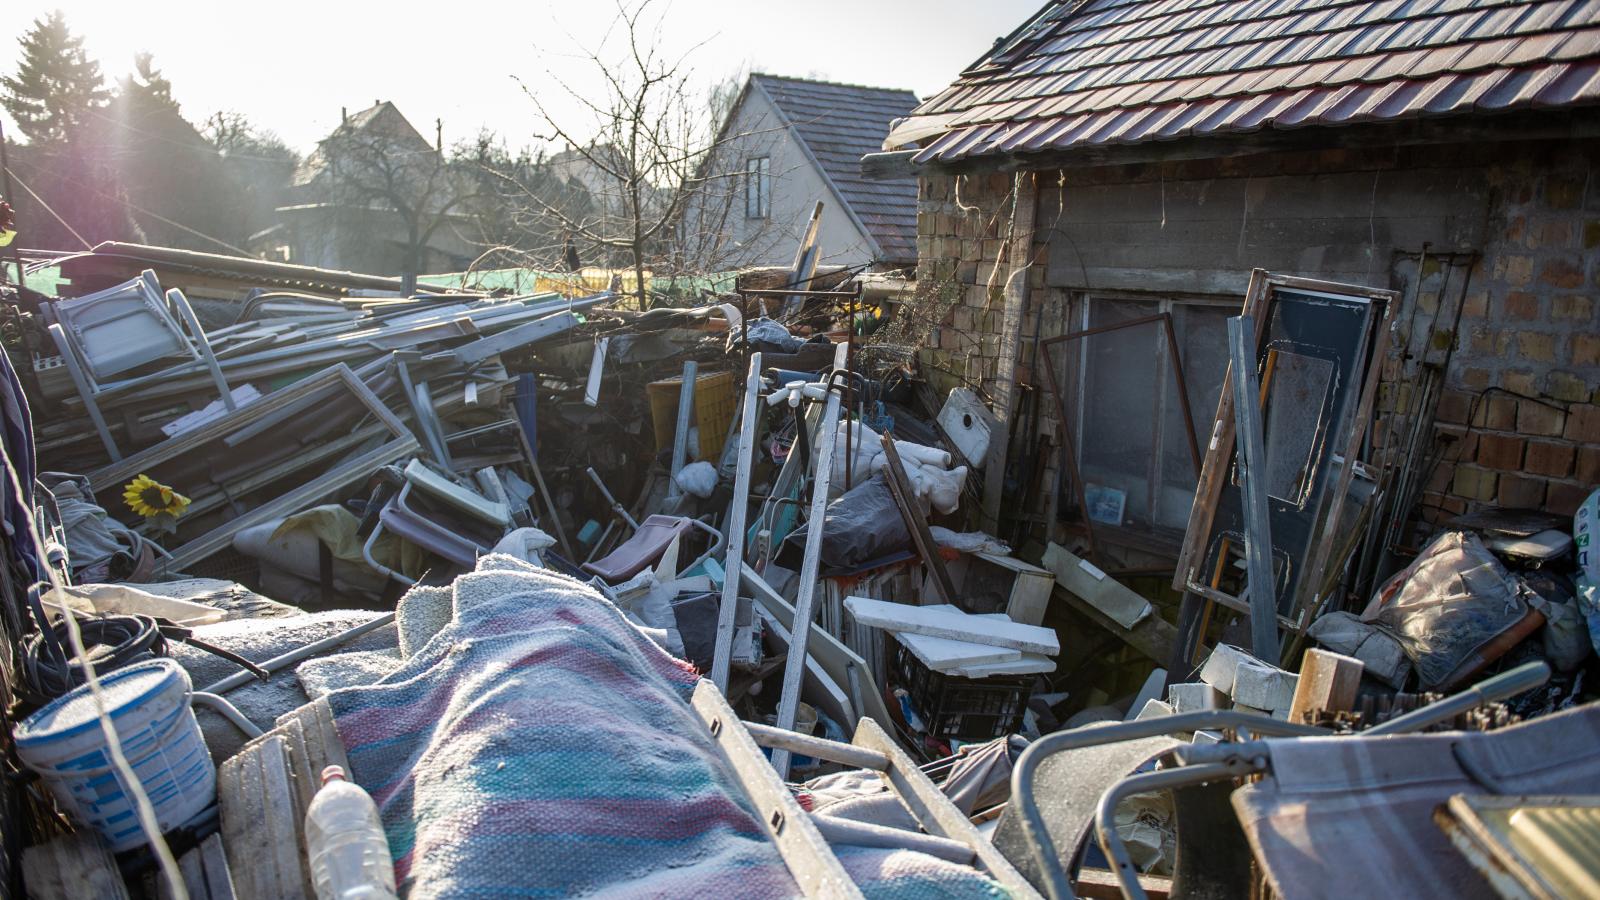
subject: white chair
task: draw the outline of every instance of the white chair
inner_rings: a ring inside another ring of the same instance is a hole
[[[47,327],[110,457],[114,462],[122,458],[97,403],[97,397],[114,390],[125,390],[150,376],[112,380],[117,376],[162,359],[182,357],[207,367],[220,392],[222,401],[229,411],[237,407],[206,335],[187,300],[177,288],[163,294],[154,272],[145,269],[139,277],[112,288],[89,295],[57,301],[49,307],[55,320]]]

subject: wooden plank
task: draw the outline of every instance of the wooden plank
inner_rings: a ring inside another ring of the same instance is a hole
[[[1029,287],[1028,271],[1033,261],[1033,245],[1037,204],[1037,176],[1032,172],[1019,172],[1014,176],[1013,191],[1014,199],[1007,260],[1007,275],[1003,292],[1004,299],[993,411],[996,422],[992,432],[984,468],[985,477],[982,502],[982,518],[985,528],[997,532],[1003,500],[1005,473],[1016,402],[1015,374],[1020,358],[1021,334]]]
[[[264,814],[264,806],[261,799],[259,745],[268,738],[264,736],[248,743],[218,768],[218,793],[221,830],[230,870],[241,874],[234,886],[236,896],[243,900],[271,900],[277,884],[269,879],[268,866],[258,864],[259,843],[254,833]]]
[[[1232,387],[1233,371],[1231,363],[1224,376],[1201,476],[1197,488],[1173,580],[1173,588],[1181,592],[1187,591],[1189,582],[1200,580],[1197,568],[1203,563],[1217,504],[1226,479],[1234,443],[1234,404]],[[1265,321],[1270,317],[1271,309],[1265,302],[1269,274],[1260,268],[1251,272],[1249,286],[1246,291],[1241,316],[1257,322]]]
[[[944,604],[954,603],[955,590],[949,574],[926,522],[926,516],[916,504],[915,494],[910,485],[891,432],[886,432],[880,436],[886,462],[884,469],[886,484],[904,522],[919,556],[932,574],[936,593]]]
[[[1238,476],[1242,483],[1244,530],[1244,552],[1248,573],[1247,591],[1249,604],[1253,655],[1274,666],[1279,658],[1276,581],[1273,577],[1269,511],[1259,385],[1257,376],[1255,335],[1259,329],[1252,319],[1235,317],[1228,320],[1229,347],[1232,365]]]
[[[297,814],[297,803],[291,780],[287,743],[284,737],[273,734],[259,746],[262,798],[265,815],[256,830],[256,837],[261,844],[255,864],[271,866],[277,885],[277,896],[289,900],[315,897],[310,877],[309,861],[303,847],[302,834],[302,820]]]
[[[209,900],[236,900],[230,869],[227,862],[221,833],[214,833],[201,842],[200,850]]]
[[[1146,657],[1166,666],[1178,636],[1177,629],[1159,615],[1148,616],[1131,629],[1126,628],[1081,598],[1058,585],[1054,588],[1053,597],[1111,633]]]
[[[777,726],[792,731],[798,710],[799,695],[804,674],[808,642],[814,619],[814,605],[820,574],[821,535],[827,506],[840,419],[841,398],[839,392],[830,389],[824,408],[820,437],[812,455],[815,462],[810,513],[807,523],[807,538],[802,564],[783,685],[777,712]],[[781,748],[773,751],[772,764],[781,778],[787,776],[790,754]],[[840,344],[835,347],[834,369],[842,369],[846,366],[848,345]]]
[[[750,485],[761,387],[762,353],[754,352],[750,358],[741,413],[734,490],[725,532],[727,549],[724,559],[724,570],[736,572],[744,557]],[[711,677],[719,691],[727,692],[740,578],[725,576],[718,614]]]
[[[937,671],[995,663],[1013,662],[1021,659],[1023,655],[1020,650],[953,639],[910,633],[898,633],[894,637],[926,666]]]
[[[980,834],[965,814],[961,813],[891,737],[874,723],[864,721],[853,742],[858,746],[879,752],[888,757],[890,764],[884,776],[901,801],[929,834],[955,840],[973,849],[984,869],[1015,898],[1038,898],[1039,894],[986,837]]]
[[[692,704],[756,810],[758,818],[805,897],[828,898],[857,898],[862,896],[806,812],[802,808],[714,685],[703,679],[695,688]]]
[[[1289,713],[1289,722],[1305,723],[1309,714],[1319,711],[1336,712],[1353,710],[1364,667],[1362,660],[1312,647],[1305,652]]]
[[[965,613],[851,596],[845,599],[845,605],[859,623],[894,632],[908,632],[995,645],[1054,656],[1060,652],[1059,640],[1053,631],[1046,628],[990,619]]]
[[[21,861],[22,879],[31,900],[80,900],[84,898],[105,898],[109,900],[127,900],[129,893],[108,847],[96,832],[86,829],[74,834],[60,837],[45,843],[24,848]]]
[[[209,889],[206,881],[202,859],[202,850],[197,846],[178,859],[179,868],[189,900],[209,900]],[[157,879],[162,897],[174,896],[164,879]]]
[[[1106,573],[1057,544],[1049,543],[1042,559],[1043,566],[1054,574],[1057,585],[1079,597],[1125,629],[1131,629],[1153,613],[1153,608],[1147,599],[1106,575]]]

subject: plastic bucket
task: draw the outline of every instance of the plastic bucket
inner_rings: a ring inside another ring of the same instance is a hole
[[[192,685],[186,672],[174,660],[157,659],[115,670],[99,679],[107,708],[124,753],[150,800],[163,833],[194,820],[214,803],[217,775],[189,700]],[[112,766],[93,696],[85,684],[49,704],[22,722],[15,730],[15,746],[22,761],[40,775],[61,806],[80,822],[96,829],[117,853],[139,846],[145,841],[132,800]]]

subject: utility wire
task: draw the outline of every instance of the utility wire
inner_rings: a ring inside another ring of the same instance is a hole
[[[8,167],[4,171],[13,179],[38,203],[78,240],[82,243],[85,249],[92,250],[92,245],[64,219],[41,197]]]
[[[249,252],[176,221],[138,206],[125,197],[109,194],[83,182],[50,169],[41,169],[41,171],[71,183],[100,197],[121,203],[134,212],[152,218],[224,248],[245,258],[253,258]]]

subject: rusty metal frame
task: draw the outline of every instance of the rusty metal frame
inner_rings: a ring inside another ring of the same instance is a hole
[[[1047,382],[1054,397],[1059,423],[1065,434],[1063,448],[1089,542],[1088,553],[1091,561],[1098,561],[1093,522],[1089,517],[1084,486],[1073,445],[1073,434],[1068,422],[1066,405],[1050,350],[1056,345],[1100,334],[1156,323],[1163,326],[1174,378],[1180,397],[1180,408],[1185,422],[1190,453],[1198,480],[1203,470],[1203,462],[1198,447],[1182,360],[1177,345],[1170,311],[1123,322],[1070,332],[1038,342],[1039,352],[1044,364]]]

